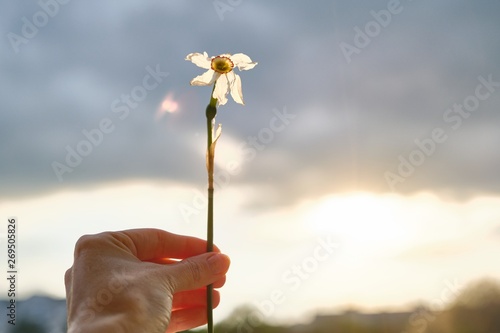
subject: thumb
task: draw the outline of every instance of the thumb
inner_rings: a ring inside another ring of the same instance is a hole
[[[197,289],[213,283],[223,277],[229,268],[230,262],[229,257],[220,253],[212,252],[210,253],[206,253],[185,259],[180,262],[171,265],[163,266],[168,270],[168,274],[173,285],[174,292]]]

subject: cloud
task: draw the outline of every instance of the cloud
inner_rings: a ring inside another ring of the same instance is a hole
[[[348,62],[339,45],[343,42],[353,44],[357,27],[362,29],[375,18],[372,13],[387,9],[387,2],[379,1],[361,5],[320,0],[315,6],[286,2],[244,2],[225,13],[223,22],[210,2],[203,5],[178,1],[138,4],[132,1],[116,4],[87,1],[61,5],[57,14],[15,53],[7,38],[3,39],[0,67],[1,109],[0,117],[1,197],[36,195],[62,189],[125,179],[172,179],[196,186],[204,181],[203,149],[204,111],[210,89],[188,86],[189,80],[201,71],[182,59],[190,52],[244,52],[260,63],[254,70],[242,73],[246,107],[231,104],[219,109],[218,121],[225,126],[219,149],[224,149],[224,135],[242,145],[268,127],[274,109],[286,109],[297,118],[246,162],[232,182],[266,188],[266,195],[255,198],[254,205],[288,204],[302,198],[349,190],[395,191],[407,194],[419,191],[430,191],[456,197],[467,197],[486,193],[499,194],[500,184],[497,175],[500,157],[495,151],[500,139],[494,125],[499,122],[500,88],[496,88],[455,130],[442,118],[447,110],[474,94],[480,76],[500,82],[499,49],[494,40],[500,25],[494,14],[497,4],[463,2],[459,8],[454,2],[428,3],[402,2],[403,9]],[[103,119],[109,119],[115,128],[60,182],[53,168],[54,161],[64,164],[69,148],[76,149],[81,140],[88,140],[83,132],[98,128]],[[112,104],[143,84],[148,66],[169,73],[122,119]],[[1,33],[22,33],[23,17],[31,19],[41,6],[12,2],[2,13]],[[448,139],[435,145],[435,149],[407,175],[401,176],[401,161],[422,157],[415,140],[427,142],[436,128],[441,128]],[[156,110],[169,91],[181,100],[179,112],[155,119]],[[388,171],[399,178],[391,185],[386,176]]]

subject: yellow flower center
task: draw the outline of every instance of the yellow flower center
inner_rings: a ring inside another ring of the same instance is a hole
[[[228,73],[233,70],[234,65],[232,61],[227,57],[221,56],[217,56],[213,58],[211,62],[211,69],[219,73],[224,74]]]

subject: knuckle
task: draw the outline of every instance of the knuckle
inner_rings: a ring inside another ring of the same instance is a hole
[[[187,266],[188,270],[187,270],[190,277],[195,283],[200,281],[202,276],[202,269],[201,264],[197,262],[190,259],[186,259],[182,263]]]
[[[108,232],[99,234],[91,235],[84,235],[79,238],[75,244],[74,257],[77,258],[90,251],[98,249],[103,240],[106,239]]]
[[[73,269],[72,267],[68,269],[65,273],[64,277],[64,281],[66,286],[70,285],[72,280],[72,275]]]
[[[75,250],[78,251],[84,250],[90,248],[91,248],[96,239],[96,235],[82,235],[77,241],[75,245]]]

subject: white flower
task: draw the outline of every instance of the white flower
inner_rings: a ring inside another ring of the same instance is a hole
[[[258,62],[253,62],[246,54],[238,53],[233,55],[225,54],[213,57],[209,57],[206,52],[202,53],[192,53],[187,55],[186,59],[192,62],[196,65],[207,70],[207,71],[191,80],[190,84],[197,86],[207,86],[215,83],[215,86],[212,97],[216,99],[218,104],[222,105],[226,104],[227,100],[226,94],[230,93],[235,102],[244,105],[240,77],[233,70],[235,66],[240,70],[248,70],[254,68]]]

